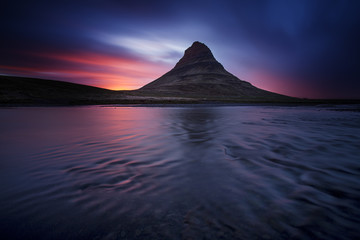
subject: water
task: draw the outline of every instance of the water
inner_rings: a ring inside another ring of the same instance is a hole
[[[0,129],[0,234],[3,239],[355,239],[360,237],[360,113],[355,111],[339,111],[335,108],[321,107],[231,106],[213,107],[209,106],[191,107],[96,107],[25,108],[0,109],[1,124]]]

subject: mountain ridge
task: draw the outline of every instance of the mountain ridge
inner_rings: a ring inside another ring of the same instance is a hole
[[[298,98],[274,99],[262,99],[222,97],[205,97],[200,96],[190,97],[176,97],[171,95],[143,94],[135,90],[127,91],[116,91],[85,85],[54,80],[48,80],[44,79],[23,77],[0,75],[0,106],[4,107],[23,106],[67,106],[72,105],[125,104],[134,106],[134,104],[161,104],[160,107],[164,104],[187,104],[214,104],[218,105],[229,104],[263,104],[296,105],[341,104],[360,104],[360,99],[302,99]]]
[[[199,62],[217,62],[210,49],[204,44],[198,41],[195,41],[189,48],[185,50],[184,55],[177,63],[174,68],[179,68],[184,66],[190,63]]]
[[[205,103],[210,102],[214,103],[265,102],[298,102],[299,98],[294,98],[260,89],[245,81],[241,80],[226,70],[223,65],[216,60],[210,49],[203,43],[196,41],[189,48],[184,51],[184,55],[175,65],[171,70],[155,80],[137,90],[117,91],[84,85],[66,82],[23,77],[15,77],[0,75],[0,104],[58,104],[62,105],[77,104],[111,104],[122,103],[127,104],[150,103]]]
[[[192,95],[212,97],[222,97],[226,96],[250,98],[267,98],[271,99],[278,98],[290,98],[290,97],[260,89],[254,86],[249,82],[241,80],[226,70],[221,63],[216,60],[210,49],[203,43],[196,41],[189,48],[185,50],[184,55],[176,64],[173,69],[163,75],[159,78],[137,90],[143,92],[155,92],[177,96],[190,96]]]

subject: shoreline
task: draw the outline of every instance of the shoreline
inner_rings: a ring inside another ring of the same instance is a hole
[[[317,99],[299,98],[276,94],[272,96],[257,96],[249,93],[236,95],[216,94],[211,94],[205,91],[201,94],[195,94],[191,92],[184,91],[180,92],[152,91],[135,90],[127,91],[117,91],[105,89],[84,85],[52,80],[10,76],[0,76],[0,107],[37,107],[60,106],[91,106],[95,105],[120,106],[142,106],[146,107],[157,106],[161,107],[179,105],[190,106],[201,106],[205,105],[224,106],[254,105],[291,106],[338,105],[360,104],[360,99]]]
[[[338,99],[328,99],[326,100],[312,100],[302,101],[284,102],[260,101],[226,102],[219,102],[205,101],[201,102],[191,101],[151,101],[147,102],[141,101],[112,102],[107,102],[97,101],[85,102],[55,103],[0,103],[0,108],[37,107],[89,107],[93,106],[108,107],[218,107],[241,106],[279,106],[287,107],[310,106],[318,106],[329,107],[345,105],[350,105],[354,106],[358,105],[357,109],[360,108],[360,100]]]

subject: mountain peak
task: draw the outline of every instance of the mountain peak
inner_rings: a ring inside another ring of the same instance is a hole
[[[184,55],[175,66],[175,68],[178,68],[186,65],[195,63],[200,62],[217,62],[213,55],[211,51],[205,44],[198,41],[195,41],[187,50],[186,48]]]
[[[142,87],[139,91],[143,94],[156,94],[168,96],[189,97],[200,97],[225,99],[229,97],[234,97],[237,99],[279,99],[286,97],[257,88],[252,85],[248,82],[241,80],[227,71],[214,57],[210,49],[203,43],[196,41],[187,49],[185,51],[184,55],[175,66],[175,67],[159,78]]]
[[[197,41],[195,41],[186,51],[185,49],[185,53],[187,51],[197,51],[210,52],[211,54],[211,51],[204,43]]]

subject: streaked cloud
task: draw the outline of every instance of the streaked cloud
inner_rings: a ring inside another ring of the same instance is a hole
[[[172,68],[182,55],[183,51],[194,41],[204,42],[211,48],[215,56],[229,71],[261,88],[300,97],[360,98],[360,70],[358,58],[360,53],[358,29],[360,25],[359,1],[292,0],[252,1],[215,0],[167,1],[158,0],[150,1],[83,1],[54,1],[42,2],[34,1],[19,3],[15,1],[5,4],[0,19],[1,23],[0,54],[0,74],[29,75],[81,83],[118,89],[138,88],[163,74]]]

